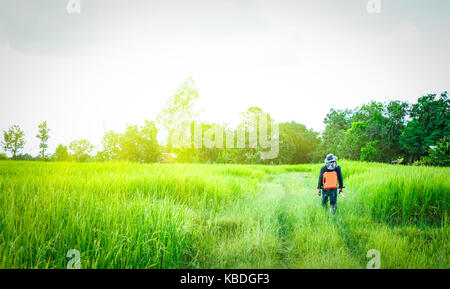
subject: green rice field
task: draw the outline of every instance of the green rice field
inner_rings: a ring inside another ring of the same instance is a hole
[[[266,166],[259,165],[193,164],[145,164],[121,162],[113,163],[77,163],[0,161],[0,268],[66,268],[69,260],[66,253],[72,249],[80,251],[80,268],[366,268],[371,258],[368,250],[377,250],[381,268],[450,268],[449,251],[449,234],[450,168],[397,166],[373,163],[341,161],[345,187],[345,198],[338,196],[338,210],[335,216],[322,207],[316,189],[320,165]]]

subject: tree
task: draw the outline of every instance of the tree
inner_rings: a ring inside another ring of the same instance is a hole
[[[121,134],[110,130],[105,133],[103,138],[102,141],[103,149],[99,154],[100,159],[105,160],[116,160],[120,158],[120,150],[121,152],[120,144],[120,140]]]
[[[87,161],[90,157],[89,153],[90,154],[93,148],[93,145],[86,139],[82,139],[80,140],[76,140],[71,142],[69,146],[69,148],[74,159],[80,162],[82,162]]]
[[[27,153],[23,154],[19,154],[16,156],[16,160],[28,161],[39,160],[39,157],[35,158],[33,158],[33,156]]]
[[[261,156],[261,151],[269,149],[261,146],[263,140],[265,142],[274,140],[275,135],[272,129],[273,120],[271,116],[260,108],[255,106],[253,106],[241,114],[241,121],[240,126],[245,132],[245,147],[239,149],[240,158],[242,163],[254,164],[257,163],[261,164],[266,163],[270,163],[274,160],[264,160]],[[264,130],[266,128],[265,136],[260,135]]]
[[[3,140],[2,142],[2,146],[5,151],[8,151],[12,153],[12,159],[16,159],[17,154],[24,146],[25,142],[24,137],[24,133],[20,128],[18,125],[14,125],[10,127],[8,131],[3,131],[4,142]]]
[[[352,158],[352,154],[348,154],[347,147],[344,143],[345,143],[346,139],[346,131],[352,127],[353,110],[337,110],[331,109],[324,120],[324,124],[326,125],[325,129],[322,135],[324,150],[327,153],[332,153],[339,156],[339,157]]]
[[[450,135],[450,102],[447,96],[447,92],[443,92],[440,97],[436,97],[436,94],[429,94],[420,98],[417,103],[413,105],[409,115],[411,119],[404,130],[400,138],[400,142],[409,162],[413,162],[425,155],[430,146],[435,145],[437,142],[445,137]]]
[[[40,144],[40,152],[41,160],[45,160],[46,158],[45,152],[48,147],[47,141],[48,143],[50,129],[47,126],[47,122],[45,121],[40,124],[39,123],[38,129],[39,127],[38,134],[35,136],[41,141]]]
[[[305,125],[293,121],[279,124],[280,128],[280,138],[281,142],[280,147],[279,163],[295,164],[300,163],[307,163],[318,159],[313,153],[319,148],[320,140],[317,133],[312,130],[307,129]],[[320,157],[323,158],[324,154]]]
[[[136,125],[128,125],[124,134],[120,136],[119,143],[121,149],[120,154],[121,159],[142,162],[153,162],[157,161],[160,153],[158,144],[157,139],[157,129],[153,121],[146,121],[144,126],[140,127]]]
[[[157,136],[158,130],[156,126],[153,121],[149,121],[145,120],[145,125],[141,127],[140,133],[141,137],[141,143],[143,155],[142,158],[144,162],[156,162],[158,159],[160,154],[159,145],[157,140]]]
[[[181,131],[184,123],[188,122],[189,123],[197,117],[198,113],[194,108],[195,102],[199,97],[199,92],[192,78],[188,78],[184,83],[183,82],[173,96],[168,99],[166,105],[159,114],[156,121],[164,127],[168,135],[168,143],[167,141],[168,151],[172,151],[172,138],[176,131]]]
[[[392,101],[387,104],[386,110],[386,122],[384,128],[383,135],[380,141],[384,149],[381,153],[386,156],[384,159],[390,161],[397,159],[404,155],[404,150],[403,150],[400,142],[400,138],[403,131],[406,126],[407,122],[408,112],[411,106],[406,102],[396,101]]]
[[[373,101],[358,108],[351,111],[338,111],[332,110],[325,120],[327,126],[323,135],[324,144],[329,152],[333,152],[342,158],[370,160],[373,161],[390,161],[401,156],[403,152],[399,140],[401,134],[405,126],[409,106],[406,102],[394,101],[387,103],[382,103]]]
[[[67,146],[60,144],[56,149],[56,150],[53,156],[52,157],[53,160],[58,161],[62,161],[60,162],[66,161],[70,161],[70,157]]]
[[[120,138],[120,142],[121,152],[120,158],[125,160],[136,161],[141,161],[140,157],[141,153],[141,149],[139,143],[139,129],[137,125],[127,125],[125,132]]]

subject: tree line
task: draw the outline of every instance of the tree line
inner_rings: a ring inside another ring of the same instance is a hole
[[[450,160],[450,103],[446,91],[439,95],[431,94],[421,97],[413,104],[401,101],[392,101],[385,103],[374,101],[353,109],[339,110],[331,109],[324,119],[325,128],[322,134],[294,121],[278,123],[279,132],[277,136],[270,136],[271,126],[268,127],[269,136],[278,138],[279,152],[275,159],[264,159],[260,157],[261,148],[249,146],[249,130],[253,122],[261,116],[266,115],[272,124],[272,118],[259,107],[251,107],[241,114],[240,124],[245,130],[245,141],[247,145],[241,148],[227,147],[225,143],[216,147],[198,146],[177,147],[172,144],[173,135],[187,122],[194,122],[198,115],[195,104],[199,96],[199,92],[193,80],[189,77],[167,101],[165,106],[154,121],[147,121],[142,125],[128,125],[123,133],[112,131],[106,131],[101,142],[101,148],[94,154],[94,146],[86,139],[74,140],[68,145],[59,144],[53,154],[48,154],[48,143],[50,131],[46,121],[39,124],[36,137],[40,140],[39,155],[35,156],[20,153],[25,143],[25,134],[18,125],[11,126],[7,131],[3,131],[3,140],[1,144],[4,151],[10,153],[12,160],[72,161],[84,162],[89,161],[105,161],[122,160],[140,162],[174,161],[183,162],[261,164],[290,164],[320,162],[327,153],[332,153],[341,158],[366,161],[447,166]],[[234,142],[237,142],[237,130],[223,124],[200,122],[202,134],[214,127],[220,127],[234,135]],[[167,132],[167,141],[164,145],[158,144],[157,135],[160,128]],[[0,159],[7,159],[6,154],[0,154]],[[255,136],[260,144],[259,133]]]
[[[324,120],[326,127],[322,137],[322,144],[325,150],[334,152],[341,157],[349,159],[382,162],[393,162],[414,163],[447,166],[450,160],[449,142],[450,130],[450,104],[447,91],[438,96],[434,94],[429,94],[418,99],[417,103],[411,104],[399,101],[391,101],[387,103],[372,102],[352,110],[331,110]]]

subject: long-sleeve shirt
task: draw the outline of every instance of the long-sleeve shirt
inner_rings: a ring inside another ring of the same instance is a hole
[[[323,175],[325,172],[329,172],[336,171],[338,179],[339,184],[339,188],[343,188],[343,180],[342,175],[341,168],[338,164],[334,170],[329,170],[325,164],[321,169],[320,172],[318,183],[318,189],[321,189],[323,186]]]

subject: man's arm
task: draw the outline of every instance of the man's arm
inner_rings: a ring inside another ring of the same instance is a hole
[[[342,175],[341,168],[342,167],[338,166],[336,171],[337,173],[339,185],[339,187],[341,190],[344,186],[343,183],[343,179]]]
[[[317,189],[321,189],[323,185],[323,179],[324,167],[322,167],[320,171],[318,183],[318,185]]]

